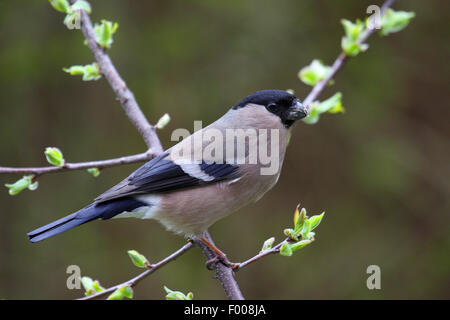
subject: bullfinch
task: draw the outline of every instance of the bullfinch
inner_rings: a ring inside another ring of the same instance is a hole
[[[307,115],[307,110],[294,95],[282,90],[262,90],[249,95],[235,105],[219,119],[208,126],[186,137],[174,146],[152,159],[132,173],[125,179],[96,198],[93,203],[71,214],[26,234],[31,242],[38,242],[93,220],[129,217],[144,219],[156,219],[168,229],[184,236],[201,239],[219,255],[223,254],[211,245],[203,235],[208,228],[217,221],[242,207],[259,199],[277,183],[280,174],[291,129],[294,123]]]

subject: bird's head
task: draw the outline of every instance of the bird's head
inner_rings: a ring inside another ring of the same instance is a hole
[[[284,125],[289,128],[296,121],[307,116],[307,109],[302,104],[298,98],[292,94],[282,90],[261,90],[250,95],[243,99],[232,108],[236,109],[242,108],[250,104],[257,105],[266,108],[267,111],[278,116]]]

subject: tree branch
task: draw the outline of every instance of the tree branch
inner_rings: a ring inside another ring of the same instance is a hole
[[[259,260],[264,257],[271,254],[279,253],[282,245],[285,241],[289,241],[289,238],[286,238],[286,239],[270,249],[263,251],[259,252],[258,254],[247,260],[237,264],[240,266],[234,271],[238,271],[250,264],[254,262]]]
[[[151,152],[151,150],[144,153],[128,156],[105,160],[92,161],[75,163],[67,163],[62,167],[55,166],[35,167],[0,167],[0,174],[12,173],[13,174],[22,174],[31,173],[37,176],[47,173],[51,173],[63,171],[78,170],[86,169],[95,167],[99,169],[115,166],[134,163],[141,162],[152,159],[156,154]]]
[[[327,85],[329,81],[333,79],[337,73],[341,68],[349,57],[343,51],[336,59],[333,64],[330,71],[327,76],[316,84],[308,95],[304,100],[303,103],[309,109],[311,103],[318,98],[318,97]],[[374,28],[370,29],[367,29],[365,33],[360,40],[359,43],[363,43],[377,30]],[[381,16],[396,0],[386,0],[382,6],[380,12]]]
[[[234,277],[234,273],[231,268],[226,266],[219,261],[213,264],[213,268],[216,274],[217,279],[219,280],[222,285],[227,296],[231,300],[244,300],[242,293]],[[198,239],[194,240],[194,241],[197,246],[200,247],[207,259],[210,260],[216,257],[216,255],[208,246]],[[211,237],[207,230],[204,235],[206,239],[214,245],[214,242]]]
[[[92,295],[77,299],[78,300],[90,300],[105,296],[106,295],[113,292],[119,288],[125,286],[135,287],[138,283],[152,273],[165,265],[170,262],[174,260],[183,254],[187,251],[193,247],[193,243],[190,241],[181,248],[159,262],[155,264],[151,264],[149,268],[137,276],[127,281],[109,288],[105,289],[105,290]]]
[[[81,30],[87,41],[89,46],[95,57],[99,65],[101,71],[109,83],[116,96],[129,119],[139,132],[143,138],[148,148],[156,154],[163,153],[163,148],[154,127],[148,121],[137,103],[133,93],[128,88],[125,82],[121,77],[116,69],[107,53],[97,44],[92,24],[88,14],[83,10],[81,10]]]

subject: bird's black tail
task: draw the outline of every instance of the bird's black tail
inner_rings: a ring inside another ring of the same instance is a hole
[[[121,198],[97,204],[93,203],[78,211],[35,230],[27,234],[29,241],[34,243],[45,239],[73,228],[80,225],[96,219],[109,219],[125,211],[131,211],[139,207],[148,206],[148,205],[133,198],[129,197]]]

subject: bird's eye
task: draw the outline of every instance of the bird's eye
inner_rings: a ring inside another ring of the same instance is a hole
[[[271,103],[267,105],[267,109],[272,112],[276,111],[277,107],[276,103]]]

